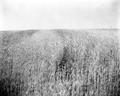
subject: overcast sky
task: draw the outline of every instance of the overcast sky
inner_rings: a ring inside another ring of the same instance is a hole
[[[119,25],[119,20],[120,22],[119,16],[120,18],[119,12],[120,4],[120,0],[0,0],[0,30],[8,30],[27,29],[66,29],[64,28],[71,29],[98,28],[120,28]]]

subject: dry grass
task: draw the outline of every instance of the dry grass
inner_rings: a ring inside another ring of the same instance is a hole
[[[3,33],[2,41],[0,50],[2,50],[0,61],[0,76],[1,74],[0,81],[1,89],[0,95],[4,93],[4,96],[119,96],[120,88],[120,75],[119,73],[120,69],[119,65],[120,63],[119,46],[119,42],[113,33],[112,34],[105,30],[83,30],[79,31],[69,30],[52,30],[49,36],[43,37],[43,33],[38,32],[38,33],[32,31],[29,35],[26,30],[25,32],[9,33]],[[100,34],[96,33],[97,31],[106,33],[108,35]],[[44,35],[47,35],[47,31]],[[111,30],[114,31],[116,30]]]

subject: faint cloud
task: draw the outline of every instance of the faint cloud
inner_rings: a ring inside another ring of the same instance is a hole
[[[1,5],[2,13],[3,15],[7,15],[10,11],[10,9],[6,2],[6,0],[2,0],[0,1]]]
[[[0,0],[1,13],[3,14],[4,22],[4,28],[13,29],[30,29],[35,28],[39,29],[44,28],[44,29],[55,28],[98,28],[112,28],[110,27],[116,28],[118,22],[119,14],[118,16],[119,4],[120,0],[69,0],[71,1],[65,0]],[[1,19],[1,15],[0,17]]]
[[[116,22],[117,28],[120,28],[120,0],[113,0],[112,4],[111,5],[111,10],[112,16],[113,14],[116,18]]]

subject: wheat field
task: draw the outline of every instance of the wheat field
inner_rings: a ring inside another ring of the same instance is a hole
[[[115,29],[102,29],[80,30],[67,30],[57,29],[55,30],[32,30],[10,31],[1,31],[0,34],[0,96],[120,96],[120,56],[119,35],[118,37],[119,30]]]

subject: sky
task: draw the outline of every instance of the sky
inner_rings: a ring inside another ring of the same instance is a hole
[[[120,0],[0,0],[0,30],[17,30],[36,29],[84,29],[108,28],[120,28],[120,9]]]

